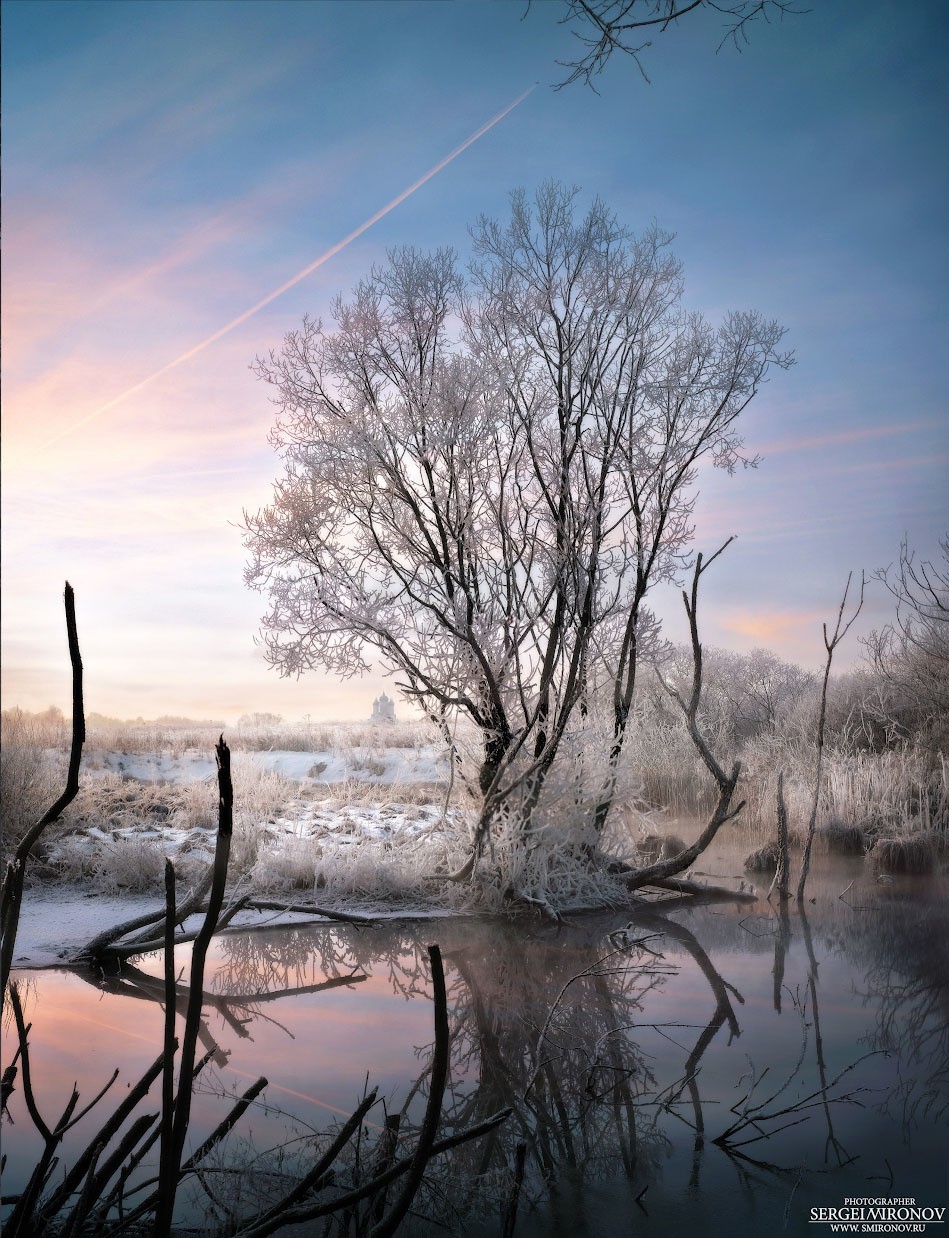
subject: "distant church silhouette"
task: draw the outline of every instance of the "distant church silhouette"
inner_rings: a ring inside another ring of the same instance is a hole
[[[396,719],[394,702],[383,692],[373,703],[371,719],[371,724],[390,724],[395,723]]]

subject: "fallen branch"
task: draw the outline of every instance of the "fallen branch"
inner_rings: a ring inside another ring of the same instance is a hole
[[[69,960],[73,966],[101,960],[108,949],[128,934],[146,927],[155,927],[166,919],[166,910],[164,906],[161,910],[145,913],[102,931]],[[205,907],[205,900],[211,885],[213,869],[210,865],[208,870],[186,899],[175,911],[175,923],[180,924],[191,915],[200,913]],[[138,952],[144,952],[143,946],[139,946]]]
[[[255,898],[248,898],[243,901],[243,907],[249,910],[262,911],[290,912],[315,916],[334,921],[353,924],[359,926],[380,923],[377,918],[329,909],[310,904],[291,904]]]
[[[121,961],[143,954],[164,949],[165,939],[163,935],[145,940],[136,938],[129,942],[118,941],[101,947],[95,957],[87,956],[84,950],[79,958],[83,962],[95,961],[102,964]],[[238,899],[225,911],[217,915],[213,933],[219,933],[224,930],[238,913],[245,908],[245,898]],[[174,944],[176,946],[198,940],[204,930],[204,926],[196,930],[174,934]],[[210,905],[205,911],[206,918],[210,909]]]
[[[708,885],[685,879],[673,877],[655,879],[649,882],[651,886],[676,893],[703,897],[711,901],[725,901],[754,902],[758,901],[758,894],[748,890],[734,890],[717,885]]]

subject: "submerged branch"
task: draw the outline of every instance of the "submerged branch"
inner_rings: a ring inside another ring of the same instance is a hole
[[[380,918],[325,908],[307,903],[296,904],[249,897],[243,900],[243,907],[249,910],[262,911],[271,911],[302,914],[320,917],[324,919],[357,925],[372,925],[380,922]]]

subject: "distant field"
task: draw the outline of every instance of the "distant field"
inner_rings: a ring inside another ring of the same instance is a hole
[[[210,752],[222,733],[233,751],[337,752],[354,749],[416,749],[433,743],[434,729],[423,722],[397,722],[386,725],[354,722],[320,723],[307,722],[291,723],[280,722],[270,726],[250,725],[193,724],[171,725],[160,721],[152,723],[87,724],[87,746],[91,749],[102,749],[126,753],[181,752],[191,749],[204,749]]]
[[[235,806],[234,876],[261,890],[328,889],[350,898],[358,889],[382,897],[427,895],[425,884],[435,870],[451,871],[463,863],[477,810],[478,736],[461,731],[462,767],[455,765],[438,730],[421,722],[288,724],[277,719],[222,728],[233,755]],[[121,723],[92,716],[88,727],[79,795],[45,837],[31,872],[36,879],[85,882],[102,891],[158,891],[165,855],[173,854],[184,878],[208,860],[217,810],[214,751],[221,724],[164,719]],[[949,827],[949,766],[910,748],[881,753],[826,750],[818,826],[854,826],[865,840],[946,832]],[[626,791],[612,817],[610,847],[637,846],[648,833],[706,820],[712,801],[709,779],[682,727],[641,725],[630,730],[626,751]],[[3,835],[6,850],[59,794],[71,736],[62,714],[28,715],[9,710],[3,717],[2,780]],[[801,839],[813,794],[813,755],[808,746],[765,736],[744,745],[739,793],[747,804],[728,832],[742,835],[750,848],[775,836],[775,780],[783,769],[792,840]],[[549,854],[559,858],[568,835],[577,825],[576,810],[554,813],[542,826]],[[602,740],[592,729],[577,739],[587,761],[594,759]]]

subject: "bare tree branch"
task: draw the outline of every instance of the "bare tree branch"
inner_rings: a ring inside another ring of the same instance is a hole
[[[675,27],[686,17],[701,12],[713,12],[726,19],[720,25],[719,50],[728,42],[740,51],[750,41],[748,29],[755,21],[802,14],[808,11],[783,0],[565,0],[566,13],[558,20],[569,28],[583,50],[576,59],[557,62],[570,73],[554,87],[559,90],[580,80],[595,90],[595,79],[606,67],[613,55],[618,52],[631,57],[645,82],[650,82],[641,55],[652,47],[652,39],[643,35],[662,34]]]

